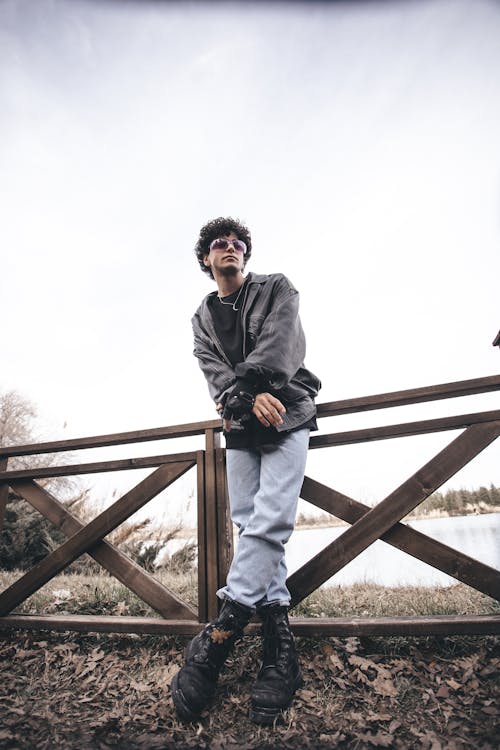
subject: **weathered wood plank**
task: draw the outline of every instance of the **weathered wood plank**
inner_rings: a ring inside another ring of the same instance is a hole
[[[105,435],[77,438],[23,445],[2,446],[0,450],[1,454],[9,457],[16,456],[58,452],[143,442],[199,435],[204,435],[207,429],[221,430],[221,419],[148,429],[109,434]]]
[[[399,522],[380,537],[381,540],[449,575],[500,601],[500,571],[497,570],[413,529],[405,524]],[[349,523],[353,524],[369,511],[369,507],[312,479],[305,477],[300,496],[307,501]]]
[[[56,575],[82,554],[88,551],[125,520],[187,471],[194,462],[183,462],[175,465],[167,464],[160,467],[93,520],[16,581],[0,595],[0,616],[8,613]]]
[[[199,632],[202,626],[196,619],[188,620],[183,619],[173,620],[148,617],[114,616],[80,615],[56,615],[52,616],[11,614],[0,618],[0,630],[13,629],[65,631],[152,634],[193,635]]]
[[[500,389],[500,375],[429,386],[336,401],[318,405],[318,416],[323,417],[391,407],[447,398],[483,393]],[[187,436],[203,435],[207,429],[221,430],[221,423],[218,419],[207,421],[149,429],[70,439],[18,446],[6,446],[1,448],[0,453],[6,456],[30,455],[108,446]]]
[[[216,448],[220,447],[220,436],[212,430],[207,430],[205,440],[206,444],[205,459],[205,515],[206,537],[207,571],[207,612],[209,621],[213,619],[218,615],[218,601],[215,593],[219,589],[218,570],[218,546],[217,523],[217,494],[216,471]]]
[[[216,464],[217,510],[218,558],[218,588],[225,585],[227,576],[233,555],[233,528],[229,510],[229,502],[226,478],[225,455],[225,450],[217,447],[215,456]]]
[[[425,617],[391,617],[369,618],[326,618],[322,619],[310,618],[290,618],[290,623],[295,634],[299,636],[315,635],[348,636],[404,635],[408,636],[443,635],[483,635],[500,633],[500,616],[496,615],[458,616],[452,615],[438,615]]]
[[[197,615],[196,611],[131,559],[107,541],[103,540],[87,553],[110,573],[162,616],[168,619],[191,619]],[[75,534],[86,526],[80,520],[70,513],[66,507],[47,491],[34,482],[20,480],[14,483],[15,490],[34,507],[69,537]]]
[[[387,439],[406,437],[421,434],[462,429],[474,424],[492,422],[500,419],[500,410],[489,411],[449,417],[412,422],[322,435],[316,435],[311,438],[309,446],[312,449],[338,445],[343,445]]]
[[[325,636],[350,637],[354,636],[411,635],[415,636],[438,635],[500,635],[500,615],[459,616],[443,615],[429,617],[334,618],[290,618],[291,627],[295,635],[304,637]],[[200,623],[195,620],[165,620],[157,618],[149,618],[118,616],[88,616],[72,615],[58,616],[18,615],[14,614],[0,618],[0,630],[10,629],[91,632],[105,632],[194,636],[200,631]],[[260,634],[260,624],[253,622],[246,628],[245,633],[252,636]]]
[[[399,521],[500,435],[500,421],[470,426],[429,462],[381,502],[365,514],[340,536],[292,575],[288,580],[287,585],[292,596],[292,605],[299,602],[342,568]]]
[[[184,453],[132,458],[107,461],[59,466],[55,466],[0,472],[0,482],[5,481],[9,482],[19,479],[34,479],[63,476],[76,476],[86,474],[123,470],[149,468],[169,463],[177,463],[185,461],[196,461],[196,452],[191,451]]]
[[[319,417],[334,416],[345,414],[400,406],[477,394],[500,390],[500,375],[485,377],[435,385],[348,399],[320,404],[317,409]]]
[[[198,538],[198,616],[200,622],[206,622],[208,618],[207,603],[208,599],[207,592],[207,556],[206,549],[207,545],[206,536],[205,488],[205,452],[200,450],[197,460],[197,522],[198,526],[197,530]]]

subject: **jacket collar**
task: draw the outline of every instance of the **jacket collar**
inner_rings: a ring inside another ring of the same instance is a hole
[[[245,282],[247,285],[254,284],[263,284],[269,279],[269,275],[263,274],[257,274],[250,271],[245,278]],[[210,298],[216,297],[218,293],[216,289],[207,295],[202,301],[200,307],[205,310],[207,303]],[[248,294],[249,290],[248,288],[245,296]]]
[[[264,283],[269,279],[269,275],[262,274],[258,274],[251,272],[249,272],[246,278],[248,283],[257,283],[259,284]]]

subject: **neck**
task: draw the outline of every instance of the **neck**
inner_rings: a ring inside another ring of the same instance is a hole
[[[240,271],[238,274],[229,277],[223,276],[218,276],[216,280],[218,288],[218,293],[219,297],[224,297],[229,295],[240,289],[245,280]]]

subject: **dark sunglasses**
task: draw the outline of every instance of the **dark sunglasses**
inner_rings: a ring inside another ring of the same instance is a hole
[[[238,239],[232,240],[227,239],[223,238],[217,238],[210,243],[210,250],[214,250],[223,251],[227,250],[230,245],[232,245],[235,251],[240,253],[246,254],[247,250],[246,244],[242,241]]]

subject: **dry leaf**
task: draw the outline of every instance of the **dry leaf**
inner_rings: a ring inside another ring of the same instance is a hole
[[[221,644],[233,635],[233,631],[225,630],[214,628],[209,636],[214,643]]]
[[[370,680],[369,679],[360,669],[357,668],[352,671],[351,676],[352,679],[363,684],[370,684]]]
[[[359,650],[360,642],[359,637],[349,637],[345,639],[345,650],[350,653],[355,653]]]
[[[367,716],[366,717],[367,721],[389,721],[393,718],[392,714],[384,713],[377,713],[369,712]]]
[[[376,670],[377,666],[372,660],[362,657],[356,655],[352,655],[348,657],[348,662],[355,666],[357,666],[367,672],[371,669]]]
[[[331,653],[329,656],[329,660],[334,667],[340,670],[344,670],[344,665],[342,661],[339,656],[335,653]]]
[[[151,690],[151,686],[147,684],[143,683],[139,683],[131,679],[130,683],[130,687],[138,692],[150,692]]]
[[[440,698],[448,698],[450,694],[449,689],[445,686],[447,685],[442,684],[436,692],[435,695]]]
[[[498,709],[496,707],[492,706],[485,706],[481,709],[483,713],[485,713],[494,716],[498,715],[500,713]]]
[[[377,676],[371,683],[375,692],[381,695],[392,697],[396,696],[398,692],[392,680],[387,678],[384,676]]]
[[[362,733],[354,735],[358,739],[368,743],[376,747],[392,747],[394,739],[392,735],[385,732],[380,731],[375,734]]]

